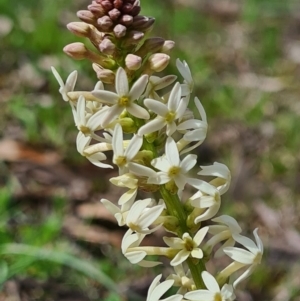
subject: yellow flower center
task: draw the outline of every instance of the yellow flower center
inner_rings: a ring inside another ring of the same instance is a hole
[[[91,132],[90,128],[82,125],[80,127],[79,125],[79,130],[86,136],[90,134],[91,134]]]
[[[120,97],[118,102],[119,106],[126,106],[124,107],[128,106],[128,105],[130,101],[129,97],[125,96],[121,96],[123,97]]]
[[[170,168],[168,172],[168,174],[170,177],[174,177],[180,173],[180,167],[176,166],[174,166]]]
[[[195,245],[193,240],[189,237],[185,238],[184,239],[184,245],[186,250],[190,252],[194,249]]]
[[[173,122],[176,116],[176,113],[172,111],[170,111],[165,115],[165,119],[167,123],[169,123]]]
[[[222,297],[220,293],[216,293],[214,297],[214,301],[222,301]]]
[[[123,166],[127,163],[127,159],[126,156],[120,156],[116,158],[114,163],[119,166]]]

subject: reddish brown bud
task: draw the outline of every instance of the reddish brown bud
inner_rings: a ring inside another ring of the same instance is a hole
[[[101,5],[96,3],[92,3],[92,4],[88,6],[88,10],[92,12],[95,16],[96,17],[98,18],[104,16],[106,12],[105,11]]]
[[[155,21],[155,19],[154,18],[150,18],[143,16],[137,16],[133,18],[133,20],[132,27],[137,30],[145,31],[150,29],[154,23]]]
[[[121,0],[115,0],[114,3],[114,7],[118,9],[122,7],[123,3],[123,1]]]
[[[116,21],[119,17],[121,14],[121,13],[118,9],[114,8],[115,9],[110,10],[108,13],[111,19],[111,20]]]
[[[133,17],[130,15],[125,15],[127,14],[123,15],[122,15],[119,20],[119,23],[125,25],[123,26],[128,26],[132,24],[133,22]]]
[[[105,0],[101,2],[101,4],[106,11],[107,12],[114,8],[113,5],[113,3],[112,2],[108,0]]]
[[[129,3],[126,3],[125,5],[124,3],[121,9],[124,14],[127,14],[131,12],[133,7],[133,5]]]
[[[113,25],[113,23],[111,19],[107,16],[102,16],[104,17],[99,18],[97,21],[98,26],[101,31],[105,32],[110,31]]]
[[[140,12],[141,11],[141,7],[139,6],[133,6],[133,7],[130,14],[133,16],[137,16]]]
[[[77,17],[84,22],[91,24],[96,24],[96,19],[94,15],[88,10],[81,10],[77,12]]]
[[[115,26],[113,30],[114,33],[117,38],[121,38],[125,36],[126,34],[127,28],[124,26],[120,24],[119,24]]]
[[[114,53],[115,49],[115,45],[107,38],[105,38],[99,45],[99,50],[105,54],[110,55]]]

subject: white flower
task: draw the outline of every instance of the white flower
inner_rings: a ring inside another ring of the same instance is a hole
[[[187,233],[183,233],[182,239],[177,237],[165,237],[163,238],[166,244],[171,248],[176,250],[180,250],[173,259],[170,263],[173,266],[180,264],[184,261],[190,256],[194,258],[198,258],[199,259],[203,258],[203,252],[199,247],[208,231],[209,227],[204,227],[199,230],[193,238]]]
[[[127,203],[121,206],[121,208],[120,208],[108,200],[106,199],[101,199],[100,201],[111,214],[115,217],[117,221],[119,226],[123,226],[126,224],[125,219],[126,221],[126,217],[130,208]]]
[[[185,133],[183,137],[178,143],[178,148],[181,154],[189,152],[200,145],[204,141],[206,137],[208,126],[206,114],[204,109],[201,103],[197,97],[195,97],[194,102],[197,109],[201,118],[202,119],[192,119],[181,121],[177,127],[177,131]],[[191,147],[184,149],[190,142],[198,142]]]
[[[235,300],[235,295],[233,289],[234,288],[230,285],[226,284],[220,289],[219,285],[215,278],[209,273],[207,271],[203,271],[201,275],[204,282],[207,288],[207,290],[202,290],[204,289],[192,291],[185,294],[183,298],[194,301],[202,300],[209,301],[231,301]]]
[[[211,181],[210,180],[210,184],[214,185],[220,192],[220,195],[224,194],[229,188],[231,180],[231,176],[230,171],[226,165],[216,162],[213,163],[215,164],[208,166],[201,166],[202,170],[197,174],[199,175],[212,176],[218,177]]]
[[[119,200],[118,203],[120,205],[127,203],[132,205],[136,197],[138,189],[138,179],[134,178],[136,177],[130,173],[126,173],[117,177],[111,177],[110,182],[117,186],[122,187],[126,187],[130,189],[122,195]]]
[[[182,264],[180,264],[178,265],[173,267],[176,274],[173,274],[169,275],[167,279],[172,279],[174,280],[174,284],[173,285],[180,288],[177,293],[182,294],[186,293],[186,292],[196,288],[196,287],[191,275],[190,271],[189,269],[186,273],[185,271]]]
[[[142,241],[146,235],[146,234],[137,233],[137,232],[134,233],[129,229],[125,234],[122,240],[121,248],[124,255],[132,264],[137,264],[144,267],[153,267],[162,263],[159,262],[151,261],[144,260],[148,253],[144,250],[139,250],[139,246]]]
[[[92,116],[86,112],[86,103],[85,99],[81,94],[80,96],[77,105],[76,110],[73,110],[75,123],[79,131],[80,131],[86,136],[90,136],[98,141],[104,141],[104,139],[103,139],[94,133],[96,130],[100,129],[101,123],[101,121],[107,109],[108,108],[104,108],[98,111],[94,114]]]
[[[148,81],[148,76],[144,75],[139,78],[129,90],[129,86],[128,79],[126,73],[124,69],[120,67],[117,71],[116,76],[116,84],[115,82],[116,93],[109,91],[105,91],[95,90],[91,93],[96,97],[102,102],[111,105],[106,114],[102,120],[102,126],[105,127],[110,123],[114,121],[116,117],[120,115],[125,108],[132,116],[142,119],[149,119],[149,113],[143,108],[135,103],[134,101],[138,99],[144,91]]]
[[[76,140],[77,150],[81,155],[86,157],[91,163],[101,168],[113,168],[111,165],[100,162],[107,159],[106,155],[101,152],[90,153],[86,153],[85,150],[89,145],[92,139],[90,136],[86,136],[81,132],[79,132]]]
[[[162,276],[160,273],[153,281],[149,288],[146,301],[180,301],[183,299],[183,295],[177,294],[173,295],[164,299],[160,299],[172,286],[174,282],[174,280],[167,280],[161,283],[159,282]]]
[[[90,117],[97,112],[102,109],[103,106],[101,102],[97,101],[96,101],[91,100],[86,103],[86,117],[88,118]],[[104,90],[103,82],[99,81],[95,84],[94,90]]]
[[[130,209],[126,218],[126,224],[132,231],[147,234],[151,233],[158,229],[161,225],[158,226],[150,230],[149,228],[153,223],[161,214],[165,206],[163,205],[157,205],[150,208],[148,206],[152,204],[152,198],[141,200],[135,202]]]
[[[181,88],[179,83],[176,83],[172,90],[167,104],[164,104],[156,100],[150,99],[148,98],[144,100],[145,105],[158,116],[140,128],[138,134],[142,136],[143,135],[155,132],[161,129],[165,126],[167,127],[166,132],[169,137],[175,132],[177,127],[175,121],[180,118],[181,118],[185,111],[187,107],[188,103],[188,98],[181,98]]]
[[[176,61],[176,65],[178,70],[184,79],[184,84],[181,85],[182,89],[182,96],[184,96],[188,95],[193,92],[194,82],[191,73],[190,69],[186,61],[181,62],[178,58]]]
[[[263,244],[260,238],[257,233],[258,229],[256,228],[253,233],[255,237],[256,244],[250,239],[244,236],[237,234],[233,234],[234,240],[244,246],[248,251],[240,248],[234,247],[228,247],[224,249],[224,252],[231,258],[235,261],[242,264],[247,265],[251,265],[233,284],[235,288],[239,282],[240,282],[249,276],[254,270],[257,264],[260,264],[262,258],[263,252]]]
[[[145,91],[144,94],[145,97],[157,100],[161,100],[160,96],[155,92],[168,86],[173,83],[176,79],[177,77],[174,75],[169,75],[162,78],[155,76],[151,76],[149,79],[149,81]]]
[[[152,160],[151,164],[157,169],[161,172],[157,172],[155,177],[151,177],[148,179],[148,183],[157,184],[164,184],[172,180],[173,180],[180,191],[184,189],[185,184],[187,183],[189,179],[186,175],[188,171],[192,169],[195,165],[197,156],[190,154],[185,157],[181,162],[180,160],[178,150],[175,142],[172,137],[168,137],[166,141],[166,155]]]
[[[205,249],[208,249],[208,251],[211,251],[213,247],[219,243],[220,242],[226,240],[214,255],[214,257],[219,257],[223,255],[223,252],[224,248],[234,246],[235,242],[235,241],[232,236],[232,234],[240,234],[242,230],[235,219],[230,216],[226,215],[223,215],[216,218],[212,219],[213,222],[217,222],[222,224],[224,225],[213,225],[209,226],[209,233],[214,235],[205,245]]]
[[[139,150],[142,144],[143,140],[143,138],[137,135],[133,136],[133,137],[130,141],[126,149],[124,149],[123,142],[123,134],[122,127],[118,124],[116,124],[113,135],[112,143],[113,153],[114,151],[113,162],[119,167],[119,171],[121,175],[128,171],[128,166],[127,164],[135,157]]]
[[[51,67],[52,72],[54,75],[60,86],[60,87],[59,91],[62,96],[63,100],[67,102],[68,101],[70,101],[70,99],[67,94],[68,92],[72,92],[74,89],[77,79],[77,71],[73,71],[68,77],[65,84],[57,71],[54,67]]]
[[[197,208],[206,209],[205,212],[195,218],[194,222],[197,223],[207,220],[215,216],[219,209],[221,204],[221,199],[219,191],[212,185],[204,181],[197,179],[189,179],[189,184],[198,189],[198,190],[190,199],[191,205]]]

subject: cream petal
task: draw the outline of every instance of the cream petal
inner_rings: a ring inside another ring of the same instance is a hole
[[[206,271],[203,271],[201,275],[205,285],[206,286],[208,290],[214,293],[219,293],[220,291],[219,285],[218,284],[216,280],[211,274]]]
[[[143,75],[134,83],[130,91],[128,96],[129,96],[132,101],[136,100],[141,96],[144,91],[148,81],[148,75]]]
[[[164,117],[169,111],[166,105],[158,101],[151,99],[150,100],[149,98],[144,100],[144,103],[147,107],[149,109],[152,111],[156,114],[160,116]]]
[[[177,146],[173,138],[169,137],[168,136],[166,143],[166,157],[168,161],[169,161],[172,166],[179,166],[180,162],[180,160],[178,151]]]
[[[140,106],[134,103],[131,103],[130,105],[126,107],[127,111],[134,116],[141,119],[146,119],[146,120],[150,118],[150,116],[147,110]]]
[[[115,85],[116,91],[119,96],[119,97],[126,96],[127,96],[129,92],[129,88],[127,75],[124,69],[120,67],[117,71],[116,74]]]

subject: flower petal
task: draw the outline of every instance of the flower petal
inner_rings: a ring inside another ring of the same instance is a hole
[[[116,91],[119,96],[120,97],[124,96],[128,96],[129,90],[128,80],[127,75],[124,69],[120,67],[120,69],[119,67],[116,74],[115,85]]]
[[[166,143],[166,155],[167,159],[171,164],[171,165],[175,166],[179,166],[180,162],[179,154],[178,151],[177,146],[173,138],[169,137],[168,136]]]
[[[129,95],[128,95],[132,101],[137,100],[141,95],[144,91],[148,81],[148,75],[143,75],[135,82],[130,90]]]

